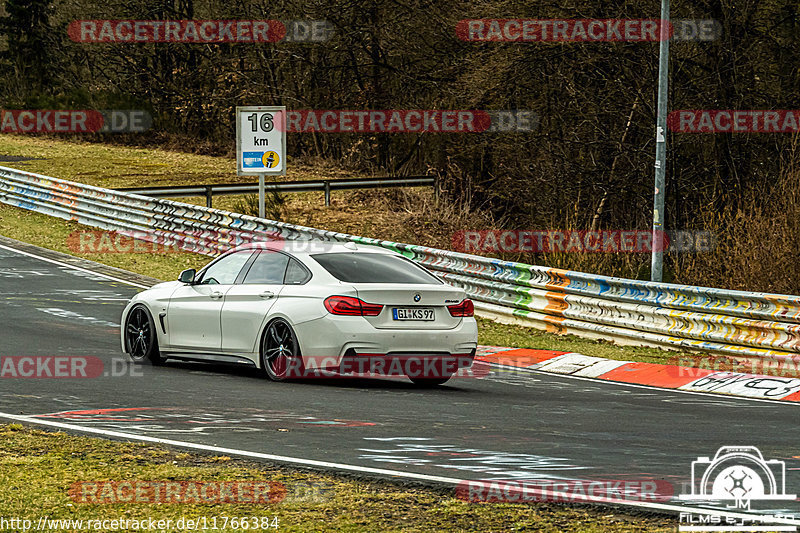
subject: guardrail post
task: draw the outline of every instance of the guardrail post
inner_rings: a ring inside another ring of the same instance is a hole
[[[325,205],[326,207],[330,206],[330,193],[331,189],[330,187],[330,183],[327,179],[324,182],[324,199]]]
[[[213,194],[211,186],[206,186],[205,189],[206,203],[206,207],[210,208],[214,207],[212,205]]]
[[[434,181],[433,185],[434,199],[435,203],[438,204],[440,194],[439,183],[439,175],[437,174],[435,175],[434,176]]]

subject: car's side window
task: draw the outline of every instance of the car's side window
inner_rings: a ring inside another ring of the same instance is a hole
[[[252,250],[244,250],[246,251],[237,252],[224,257],[211,265],[203,272],[200,284],[209,285],[230,285],[234,283],[240,271],[252,254]]]
[[[309,280],[311,276],[309,272],[295,259],[290,259],[290,260],[287,266],[284,280],[284,284],[295,285],[303,284]]]
[[[244,279],[243,284],[282,284],[284,279],[284,275],[289,261],[289,257],[282,253],[262,250],[256,258]]]

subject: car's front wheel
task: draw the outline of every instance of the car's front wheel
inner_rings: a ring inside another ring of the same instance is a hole
[[[148,363],[156,365],[163,363],[163,359],[160,354],[158,346],[157,334],[155,329],[155,325],[151,315],[144,305],[137,305],[132,308],[127,317],[125,323],[125,335],[126,351],[135,363]]]
[[[297,337],[290,325],[284,319],[274,319],[266,328],[263,335],[261,347],[261,367],[268,378],[274,381],[283,381],[290,379],[302,377],[304,373],[304,366]]]

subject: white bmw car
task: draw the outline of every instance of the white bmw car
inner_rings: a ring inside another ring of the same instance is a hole
[[[242,363],[259,367],[270,379],[278,381],[334,371],[338,374],[404,374],[417,384],[430,385],[445,383],[453,373],[472,364],[477,346],[477,330],[473,305],[463,290],[447,285],[424,268],[397,253],[373,246],[312,241],[278,241],[243,245],[220,256],[199,271],[184,270],[177,281],[161,283],[132,297],[122,314],[121,345],[134,361],[157,364],[166,359]]]

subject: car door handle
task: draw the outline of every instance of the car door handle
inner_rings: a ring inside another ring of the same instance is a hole
[[[219,292],[216,291],[209,294],[210,298],[215,299],[219,299],[223,297],[223,293]]]
[[[258,296],[264,299],[269,299],[274,297],[275,295],[273,292],[269,291],[265,291],[261,293]]]

